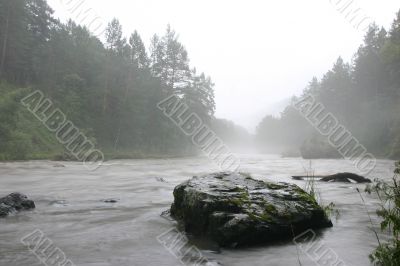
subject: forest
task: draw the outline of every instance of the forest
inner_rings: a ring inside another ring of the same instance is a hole
[[[303,91],[303,95],[299,97],[293,97],[292,102],[296,102],[300,98],[306,95],[311,95],[339,120],[375,157],[399,159],[400,154],[400,21],[400,11],[389,30],[387,30],[375,24],[370,25],[363,42],[349,64],[339,57],[331,69],[320,79],[314,77]],[[310,124],[291,104],[285,108],[279,117],[266,116],[258,126],[256,138],[257,142],[264,152],[279,152],[287,156],[296,156],[301,155],[306,158],[336,158],[341,156],[328,143],[326,138],[320,135]]]
[[[210,77],[197,71],[190,63],[188,52],[171,26],[167,25],[165,32],[160,35],[154,34],[147,46],[137,31],[130,34],[125,34],[117,18],[108,23],[104,36],[96,37],[86,28],[70,20],[64,23],[54,17],[53,11],[45,0],[0,0],[0,160],[33,159],[67,159],[71,157],[50,132],[20,104],[20,100],[33,91],[40,90],[82,131],[110,158],[132,158],[194,155],[198,152],[180,130],[156,108],[158,102],[173,94],[177,95],[234,150],[250,150],[255,146],[262,153],[279,153],[289,156],[302,156],[306,158],[335,158],[340,156],[315,129],[289,104],[279,116],[268,115],[258,124],[255,136],[251,136],[246,130],[230,121],[215,117],[214,83]],[[400,159],[400,119],[398,115],[400,98],[400,13],[389,30],[372,23],[363,41],[350,63],[339,57],[331,69],[320,79],[314,77],[304,90],[302,96],[293,97],[292,103],[305,95],[312,95],[330,111],[370,152],[379,157]]]
[[[78,25],[73,20],[63,23],[53,17],[53,11],[45,0],[0,0],[0,160],[57,158],[68,159],[68,153],[46,129],[20,103],[21,99],[34,90],[39,90],[52,100],[54,104],[110,158],[130,158],[154,156],[175,156],[192,155],[197,153],[191,143],[183,138],[181,131],[156,108],[157,103],[172,94],[177,95],[199,116],[221,134],[229,131],[231,139],[237,127],[232,122],[215,119],[214,83],[209,76],[197,72],[195,67],[191,66],[187,50],[178,38],[178,34],[168,25],[162,37],[154,33],[148,48],[136,30],[127,39],[119,21],[115,18],[108,24],[103,41],[93,35],[86,27]]]

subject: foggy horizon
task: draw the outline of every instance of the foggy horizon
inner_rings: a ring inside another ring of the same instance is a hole
[[[254,1],[250,6],[241,1],[204,1],[200,2],[175,0],[169,1],[129,1],[115,0],[110,4],[106,1],[87,0],[83,1],[70,1],[50,0],[49,4],[55,11],[55,16],[63,20],[72,19],[78,23],[85,16],[81,13],[90,9],[90,16],[97,15],[104,26],[115,17],[122,23],[124,36],[128,38],[132,31],[137,30],[148,48],[152,34],[163,34],[168,24],[178,33],[179,39],[188,51],[191,62],[200,72],[204,71],[211,76],[215,85],[216,117],[230,120],[245,128],[251,133],[255,133],[255,128],[266,114],[278,115],[292,96],[299,96],[314,76],[321,78],[324,73],[331,68],[339,56],[350,63],[358,47],[362,44],[368,22],[375,21],[377,25],[389,29],[400,4],[396,0],[373,1],[308,1],[302,2],[288,1],[270,3],[262,1]],[[362,29],[356,29],[346,16],[348,11],[360,9],[359,13],[369,17],[361,24]],[[87,19],[83,20],[83,25],[91,23]],[[344,8],[348,3],[352,4],[348,9]]]

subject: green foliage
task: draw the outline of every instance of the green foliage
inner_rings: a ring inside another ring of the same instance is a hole
[[[0,160],[18,160],[31,159],[48,158],[52,152],[57,153],[60,149],[60,145],[52,134],[27,110],[20,104],[20,100],[27,95],[31,91],[28,89],[19,89],[9,84],[2,82],[0,86]]]
[[[391,236],[391,240],[387,243],[380,243],[374,253],[369,256],[372,262],[378,265],[391,266],[400,265],[400,183],[398,175],[400,172],[400,162],[396,162],[396,166],[395,175],[390,183],[385,182],[377,179],[374,184],[367,187],[366,190],[369,193],[376,193],[381,201],[380,209],[376,213],[384,219],[381,223],[381,230],[390,232]]]
[[[30,136],[21,132],[17,131],[13,132],[12,136],[5,144],[5,148],[8,152],[6,156],[7,161],[8,160],[22,160],[26,159],[28,154],[30,153],[32,148],[32,144],[30,138]]]
[[[13,147],[30,158],[45,157],[52,155],[63,155],[64,151],[44,127],[36,122],[34,117],[25,113],[19,102],[12,98],[12,92],[19,87],[32,87],[40,89],[72,122],[96,142],[101,149],[116,157],[155,154],[163,156],[191,154],[196,152],[190,142],[185,140],[182,132],[157,109],[157,103],[174,93],[178,95],[206,122],[213,120],[215,110],[214,93],[214,85],[211,78],[202,73],[198,73],[190,66],[188,53],[175,32],[169,25],[163,36],[153,38],[149,52],[137,31],[132,32],[128,42],[124,37],[122,25],[116,18],[111,21],[106,30],[104,44],[87,29],[70,20],[65,24],[53,19],[53,12],[44,0],[0,0],[0,81],[7,82],[9,91],[5,94],[0,95],[0,145],[2,158],[18,157],[9,150]],[[30,140],[31,145],[26,145],[27,150],[22,150],[17,141],[27,144]]]

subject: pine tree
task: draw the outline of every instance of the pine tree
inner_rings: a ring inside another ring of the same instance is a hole
[[[164,84],[166,84],[169,89],[169,93],[173,93],[182,95],[184,89],[187,88],[190,82],[190,71],[188,54],[185,48],[179,41],[175,31],[171,29],[170,25],[168,25],[165,35],[160,39],[156,34],[152,37],[150,50],[151,52],[151,67],[153,75],[160,78]]]
[[[210,77],[206,77],[204,72],[197,76],[196,69],[192,69],[190,85],[184,90],[184,99],[192,111],[199,115],[204,121],[202,122],[210,123],[211,119],[214,116],[215,110],[214,89],[213,91],[214,84]]]
[[[108,25],[106,29],[106,36],[107,48],[113,52],[114,52],[121,56],[123,55],[123,50],[125,46],[126,42],[126,40],[123,36],[122,26],[119,21],[115,18],[108,24]]]
[[[140,36],[136,30],[135,30],[133,34],[131,36],[129,40],[129,43],[131,47],[131,52],[130,59],[133,64],[137,67],[142,69],[146,69],[148,68],[150,64],[148,56],[146,51],[145,46]]]
[[[178,41],[178,37],[173,29],[168,24],[166,33],[162,39],[163,44],[164,42],[165,55],[163,71],[161,75],[162,78],[175,94],[176,93],[180,94],[184,88],[188,86],[188,84],[190,77],[189,61],[188,54],[186,50],[182,44]]]
[[[369,29],[364,39],[364,44],[359,48],[354,61],[353,74],[355,83],[357,84],[355,88],[354,97],[363,98],[364,100],[368,98],[375,97],[380,93],[382,93],[382,86],[386,80],[384,68],[384,63],[381,56],[381,49],[383,48],[386,38],[387,33],[384,29],[380,29],[376,24],[372,24]]]

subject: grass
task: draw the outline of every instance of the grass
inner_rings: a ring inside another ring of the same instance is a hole
[[[306,180],[306,184],[304,190],[308,193],[309,193],[311,197],[315,199],[316,202],[319,202],[321,198],[319,193],[317,193],[315,186],[316,179],[315,178],[315,171],[312,167],[312,160],[311,162],[310,160],[308,169],[304,167],[305,175],[307,177]]]
[[[305,177],[306,183],[304,189],[310,196],[310,198],[314,201],[320,206],[321,206],[324,211],[326,216],[329,217],[335,217],[337,220],[339,216],[339,211],[335,208],[335,204],[332,202],[327,205],[323,204],[322,197],[319,191],[317,190],[316,185],[315,170],[314,170],[312,165],[312,161],[309,161],[309,165],[308,168],[303,168],[305,173],[306,179]]]

